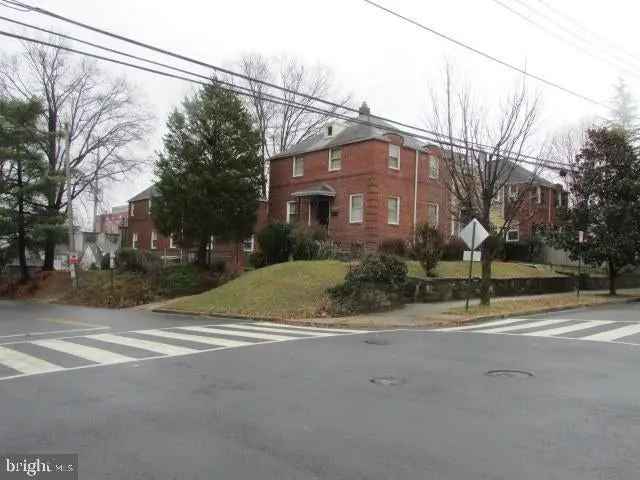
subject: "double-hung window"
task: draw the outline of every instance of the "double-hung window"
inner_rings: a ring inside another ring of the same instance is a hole
[[[138,238],[138,234],[134,232],[132,235],[132,248],[137,250],[139,241]]]
[[[175,234],[171,234],[169,237],[169,247],[170,249],[174,249],[176,248],[175,241]]]
[[[329,171],[337,171],[341,170],[341,160],[342,156],[341,152],[341,148],[333,148],[329,150]]]
[[[288,201],[286,205],[287,207],[286,211],[286,215],[287,223],[292,224],[296,222],[297,221],[298,213],[298,205],[297,201]]]
[[[156,249],[158,248],[158,242],[157,233],[156,231],[152,231],[151,234],[151,249],[155,250]]]
[[[438,157],[434,156],[430,156],[429,159],[429,177],[433,179],[438,179],[439,175],[439,161]]]
[[[363,219],[363,194],[353,194],[349,196],[349,223],[362,223]]]
[[[293,160],[293,169],[292,176],[295,177],[302,177],[304,174],[304,161],[303,157],[295,157],[294,155]]]
[[[388,224],[395,225],[399,225],[400,221],[400,197],[390,197],[387,199],[388,217]]]
[[[388,163],[388,167],[395,170],[400,170],[400,146],[393,144],[389,144]]]
[[[246,238],[243,242],[243,251],[246,253],[250,253],[254,252],[255,244],[255,238],[253,234],[252,236],[247,239]]]
[[[512,243],[513,242],[518,242],[519,240],[519,230],[515,228],[508,230],[506,234],[506,242]]]

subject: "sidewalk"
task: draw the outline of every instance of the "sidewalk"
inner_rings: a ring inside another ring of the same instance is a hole
[[[640,289],[619,289],[617,297],[607,297],[608,291],[603,290],[582,292],[578,302],[575,292],[571,293],[550,294],[492,298],[492,307],[486,312],[479,311],[479,299],[471,299],[470,304],[470,314],[456,311],[456,314],[446,313],[453,309],[464,309],[465,301],[461,300],[444,302],[408,304],[401,308],[391,311],[350,317],[332,318],[319,318],[299,320],[286,320],[286,324],[305,324],[319,326],[333,326],[371,328],[422,328],[458,325],[464,323],[513,316],[519,316],[593,306],[632,302],[640,299]],[[511,306],[527,308],[525,309],[511,310]],[[508,312],[501,312],[500,303],[505,308]]]

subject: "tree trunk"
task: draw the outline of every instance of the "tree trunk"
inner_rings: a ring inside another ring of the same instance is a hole
[[[613,264],[613,263],[610,259],[608,262],[609,285],[609,294],[613,296],[617,295],[616,283],[617,275],[617,271]]]
[[[45,238],[44,249],[44,258],[42,270],[46,271],[52,271],[54,268],[55,244],[54,239],[51,233],[47,233]]]
[[[18,203],[18,216],[17,220],[18,234],[18,242],[17,242],[19,262],[21,277],[21,281],[25,282],[29,280],[30,277],[26,257],[26,237],[24,204],[23,175],[22,160],[17,160],[17,181],[18,193],[17,197]]]
[[[486,306],[490,305],[491,284],[492,272],[492,253],[488,243],[486,241],[481,248],[481,263],[482,269],[480,289],[480,297],[481,305]]]

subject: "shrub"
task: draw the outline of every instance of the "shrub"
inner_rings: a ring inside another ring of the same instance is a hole
[[[466,249],[466,245],[462,239],[456,238],[452,238],[444,245],[442,253],[442,260],[449,261],[459,261],[463,259],[463,254]]]
[[[291,231],[292,255],[294,260],[312,260],[317,258],[319,247],[319,241],[326,241],[327,233],[323,227],[314,227],[303,225],[298,225]]]
[[[122,272],[133,272],[142,273],[157,272],[161,266],[161,260],[159,256],[153,252],[145,251],[129,248],[122,248],[117,251],[115,261],[117,269]]]
[[[163,297],[168,297],[198,293],[204,289],[203,282],[206,272],[194,265],[186,264],[181,265],[176,265],[164,268],[160,277],[159,288],[159,292]]]
[[[278,223],[274,223],[268,225],[258,233],[257,238],[259,248],[265,258],[265,265],[269,265],[288,261],[292,253],[293,243],[291,237],[291,225]]]
[[[339,254],[339,250],[337,245],[333,241],[329,240],[325,240],[323,241],[319,241],[318,243],[317,260],[323,260],[336,259]]]
[[[226,268],[226,262],[224,259],[216,258],[215,258],[211,261],[210,266],[210,270],[214,273],[218,274],[222,274],[225,272]]]
[[[107,253],[102,256],[101,261],[101,270],[110,270],[111,268],[111,253]]]
[[[404,239],[398,238],[392,238],[390,239],[386,239],[380,242],[378,249],[379,253],[390,255],[396,255],[402,257],[407,257],[407,243]]]
[[[505,261],[533,262],[539,260],[542,252],[542,242],[536,238],[530,241],[510,242],[504,242],[504,252],[503,257]]]
[[[407,280],[407,268],[406,263],[394,256],[386,255],[369,255],[364,258],[361,263],[350,270],[345,277],[344,283],[328,290],[330,301],[328,308],[329,312],[334,315],[344,315],[377,311],[383,310],[402,303],[402,292]]]
[[[257,269],[266,266],[266,259],[264,255],[261,251],[257,251],[253,253],[252,253],[249,258],[249,263],[253,268]]]
[[[413,254],[424,270],[427,276],[433,276],[433,272],[442,255],[443,241],[441,236],[438,230],[426,224],[422,224],[417,227],[415,241],[413,247]]]

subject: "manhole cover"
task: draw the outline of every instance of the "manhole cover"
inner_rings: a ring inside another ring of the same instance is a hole
[[[491,370],[485,373],[485,375],[493,377],[507,377],[511,378],[516,377],[520,377],[529,378],[535,376],[532,372],[521,370],[505,369],[500,370]]]
[[[375,338],[364,339],[364,343],[372,345],[378,345],[380,346],[389,345],[389,341],[385,339]]]
[[[388,376],[386,377],[374,377],[370,379],[370,382],[376,384],[386,386],[394,386],[404,384],[405,380],[400,378]]]

